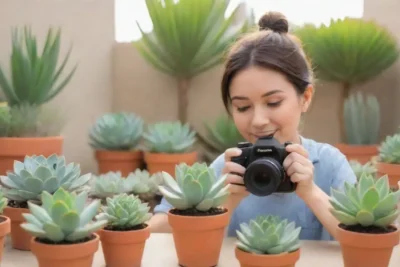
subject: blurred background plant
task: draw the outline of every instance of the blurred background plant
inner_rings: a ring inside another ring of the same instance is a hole
[[[375,165],[371,162],[368,162],[364,164],[362,164],[359,162],[355,160],[350,160],[349,163],[351,167],[357,178],[357,182],[358,181],[363,173],[364,173],[373,177],[375,177],[377,173],[377,169]]]

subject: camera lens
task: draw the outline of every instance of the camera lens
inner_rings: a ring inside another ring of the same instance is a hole
[[[272,158],[263,158],[257,160],[253,162],[247,167],[244,177],[244,182],[246,187],[249,192],[255,195],[260,196],[266,196],[276,192],[278,188],[281,183],[284,176],[284,172],[282,167],[277,161]]]

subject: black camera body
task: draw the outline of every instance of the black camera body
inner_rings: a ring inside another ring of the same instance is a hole
[[[286,148],[286,146],[292,143],[286,142],[282,145],[272,136],[266,136],[258,139],[254,145],[248,142],[241,142],[236,146],[242,150],[241,156],[231,158],[231,161],[239,164],[246,168],[244,175],[244,185],[249,192],[258,196],[266,196],[276,192],[277,193],[290,193],[296,191],[296,183],[293,183],[287,175],[282,165],[284,160],[288,155]]]

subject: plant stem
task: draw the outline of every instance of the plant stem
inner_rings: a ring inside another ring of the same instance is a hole
[[[185,78],[178,78],[178,116],[179,120],[183,123],[187,123],[187,117],[188,99],[188,93],[190,86],[190,80]]]
[[[350,84],[345,82],[346,83],[343,83],[342,93],[340,99],[339,121],[340,135],[340,142],[345,142],[346,140],[345,124],[344,115],[344,103],[345,101],[349,96],[351,88],[351,86]]]

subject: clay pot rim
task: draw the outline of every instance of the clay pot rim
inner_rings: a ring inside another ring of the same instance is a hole
[[[359,236],[370,237],[383,237],[398,234],[400,231],[400,227],[396,226],[396,224],[394,223],[390,225],[396,228],[396,231],[394,231],[386,233],[375,234],[367,233],[363,233],[352,231],[347,230],[342,228],[338,225],[336,226],[338,230],[339,231],[343,233]]]
[[[52,140],[58,140],[62,141],[64,138],[64,136],[62,135],[57,135],[53,136],[49,136],[27,137],[0,137],[0,142],[11,141],[21,141],[21,140],[26,141],[33,140],[31,141],[35,141],[39,140],[41,141]]]
[[[31,239],[31,243],[35,243],[38,246],[42,246],[42,247],[54,249],[55,248],[63,249],[64,248],[70,248],[74,246],[87,245],[89,245],[93,243],[99,242],[100,238],[100,236],[96,233],[91,233],[96,237],[88,241],[79,243],[69,244],[47,244],[39,242],[37,240],[38,237],[32,237]]]
[[[235,246],[235,253],[236,257],[240,262],[244,263],[248,263],[249,260],[254,261],[260,262],[260,265],[255,264],[254,266],[266,266],[264,267],[271,266],[278,266],[277,264],[269,265],[264,261],[283,261],[285,266],[286,266],[288,262],[296,263],[300,258],[301,248],[298,249],[289,253],[273,254],[255,254],[244,251],[238,248],[238,246]]]
[[[229,209],[225,207],[223,207],[227,210],[223,213],[217,214],[216,215],[198,216],[180,215],[171,213],[171,209],[172,210],[177,208],[171,208],[168,212],[168,216],[170,216],[176,218],[184,218],[188,220],[196,219],[196,221],[199,220],[205,220],[208,218],[214,218],[223,217],[227,215],[225,214],[229,214]]]
[[[150,230],[150,225],[147,223],[143,223],[147,226],[145,228],[134,230],[123,231],[107,230],[103,228],[102,228],[98,231],[103,232],[105,232],[110,234],[113,233],[131,233],[135,232],[135,233],[147,231],[149,228]],[[107,224],[106,226],[108,226]]]

